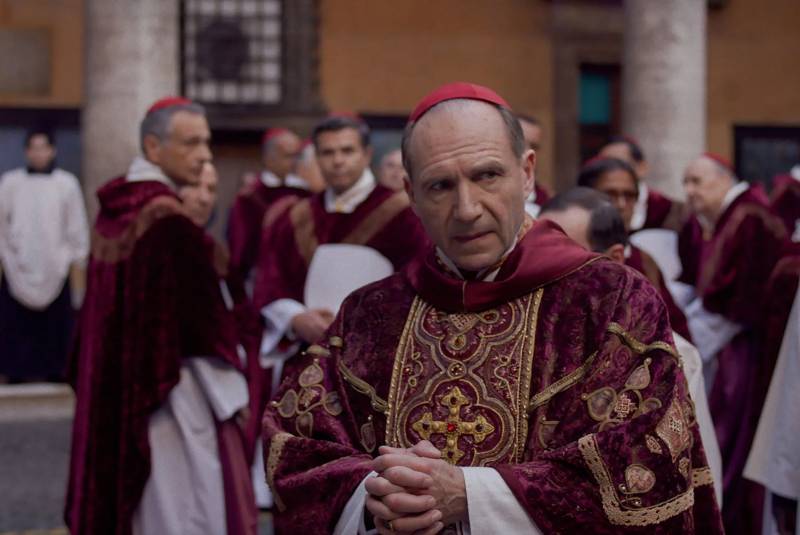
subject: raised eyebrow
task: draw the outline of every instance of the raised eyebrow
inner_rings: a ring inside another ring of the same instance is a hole
[[[476,178],[484,173],[489,172],[495,172],[499,174],[504,174],[506,170],[505,166],[498,162],[487,162],[475,166],[470,173],[470,178]]]

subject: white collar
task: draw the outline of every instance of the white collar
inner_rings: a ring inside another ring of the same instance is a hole
[[[729,189],[724,196],[717,218],[718,219],[739,196],[749,189],[749,184],[745,181],[740,181]],[[709,231],[716,226],[716,222],[712,224],[703,216],[698,215],[697,217],[703,228]]]
[[[141,156],[136,156],[130,166],[126,175],[126,180],[130,182],[147,181],[156,181],[164,184],[174,191],[177,191],[177,186],[171,179],[164,174],[161,168]]]
[[[275,174],[268,170],[263,170],[260,176],[261,182],[266,186],[270,188],[285,186],[303,189],[308,189],[308,186],[305,180],[291,173],[287,175],[283,181],[276,176]]]
[[[641,229],[645,224],[647,215],[648,205],[649,188],[643,180],[638,180],[638,196],[634,208],[630,223],[630,228],[632,231]]]
[[[720,211],[720,215],[742,194],[749,189],[749,184],[745,181],[740,181],[735,185],[728,190],[723,199]]]
[[[800,181],[800,164],[796,164],[798,165],[793,166],[790,171],[790,176],[796,180]]]
[[[330,187],[325,190],[324,197],[325,210],[329,213],[353,213],[358,206],[369,196],[376,186],[376,180],[370,169],[366,168],[359,179],[348,189],[337,195]]]
[[[494,281],[502,266],[502,261],[496,266],[491,266],[478,273],[475,280],[486,282],[492,282]],[[464,277],[461,271],[451,259],[437,246],[436,251],[437,257],[444,263],[446,267],[463,280]],[[505,251],[501,258],[504,260],[516,246],[518,242],[517,238],[515,237],[514,241],[510,247]],[[519,229],[516,234],[519,235]]]

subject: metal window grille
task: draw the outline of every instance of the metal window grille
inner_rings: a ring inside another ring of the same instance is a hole
[[[210,104],[253,105],[278,105],[282,103],[284,74],[283,63],[283,28],[282,20],[283,6],[281,0],[183,0],[182,30],[183,80],[185,95],[191,99]]]

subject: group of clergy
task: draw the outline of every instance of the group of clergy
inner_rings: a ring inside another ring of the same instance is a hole
[[[707,153],[686,168],[686,205],[646,187],[647,164],[641,149],[631,138],[614,138],[581,169],[577,189],[552,197],[535,180],[536,152],[543,138],[538,120],[517,115],[494,90],[473,84],[453,82],[434,90],[417,104],[403,133],[402,148],[385,154],[374,177],[370,129],[358,116],[336,113],[317,123],[307,144],[288,129],[269,129],[262,138],[263,171],[247,176],[229,214],[226,248],[204,231],[215,205],[217,182],[204,108],[182,97],[168,97],[151,105],[139,126],[141,151],[124,174],[101,187],[87,270],[87,286],[68,374],[77,396],[65,520],[73,534],[256,534],[258,507],[272,507],[277,533],[579,533],[693,533],[752,532],[765,503],[763,488],[741,477],[796,292],[800,258],[782,221],[797,222],[799,209],[800,179],[782,179],[771,202],[761,190],[739,182],[727,161]],[[645,228],[679,232],[681,281],[672,281],[634,237]]]

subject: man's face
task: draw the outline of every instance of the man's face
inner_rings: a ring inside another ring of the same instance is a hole
[[[337,194],[344,192],[357,182],[369,164],[372,152],[370,148],[362,146],[359,132],[354,128],[344,128],[339,130],[324,132],[317,137],[317,161],[326,184]]]
[[[52,162],[56,154],[56,150],[50,143],[46,135],[40,134],[36,134],[31,137],[26,147],[25,154],[28,165],[34,170],[41,171],[47,168]]]
[[[626,228],[629,229],[638,195],[637,185],[634,178],[627,172],[621,169],[615,169],[601,175],[595,185],[595,189],[609,196],[612,202],[622,215]]]
[[[523,119],[520,122],[526,143],[531,150],[540,151],[543,135],[543,131],[541,127]]]
[[[217,199],[217,192],[218,178],[215,167],[210,163],[206,163],[203,167],[199,180],[196,184],[186,185],[180,189],[180,196],[191,220],[197,225],[201,227],[205,227],[209,220]]]
[[[560,211],[548,211],[540,214],[539,219],[543,219],[552,221],[558,224],[571,239],[588,250],[592,250],[589,240],[590,211],[578,206],[570,206],[566,210]]]
[[[278,178],[283,179],[290,173],[294,171],[296,167],[301,148],[301,141],[296,135],[290,132],[286,132],[277,136],[271,143],[264,156],[264,164],[266,169],[276,175]]]
[[[210,130],[205,116],[185,111],[178,111],[172,116],[165,140],[159,140],[153,136],[146,136],[145,141],[146,156],[149,160],[161,168],[164,173],[178,185],[194,184],[198,183],[204,164],[211,161],[211,154],[209,146],[210,138]]]
[[[388,153],[382,158],[379,170],[379,183],[386,187],[396,191],[403,190],[406,173],[402,163],[402,157],[400,149],[396,149]]]
[[[485,103],[471,101],[466,103],[445,104],[428,112],[415,127],[410,142],[414,166],[408,190],[412,205],[434,243],[461,269],[477,271],[494,265],[513,244],[524,219],[524,201],[533,189],[535,153],[528,149],[521,158],[514,156],[506,127],[497,110]]]
[[[719,169],[717,164],[708,158],[700,156],[687,167],[684,177],[684,186],[687,196],[687,202],[692,212],[702,216],[713,223],[719,215],[725,195],[733,185],[733,180]]]
[[[599,156],[603,158],[615,158],[624,161],[633,167],[636,172],[638,179],[641,179],[647,175],[647,165],[645,161],[637,162],[634,159],[629,146],[623,142],[614,142],[604,146],[599,153]]]

